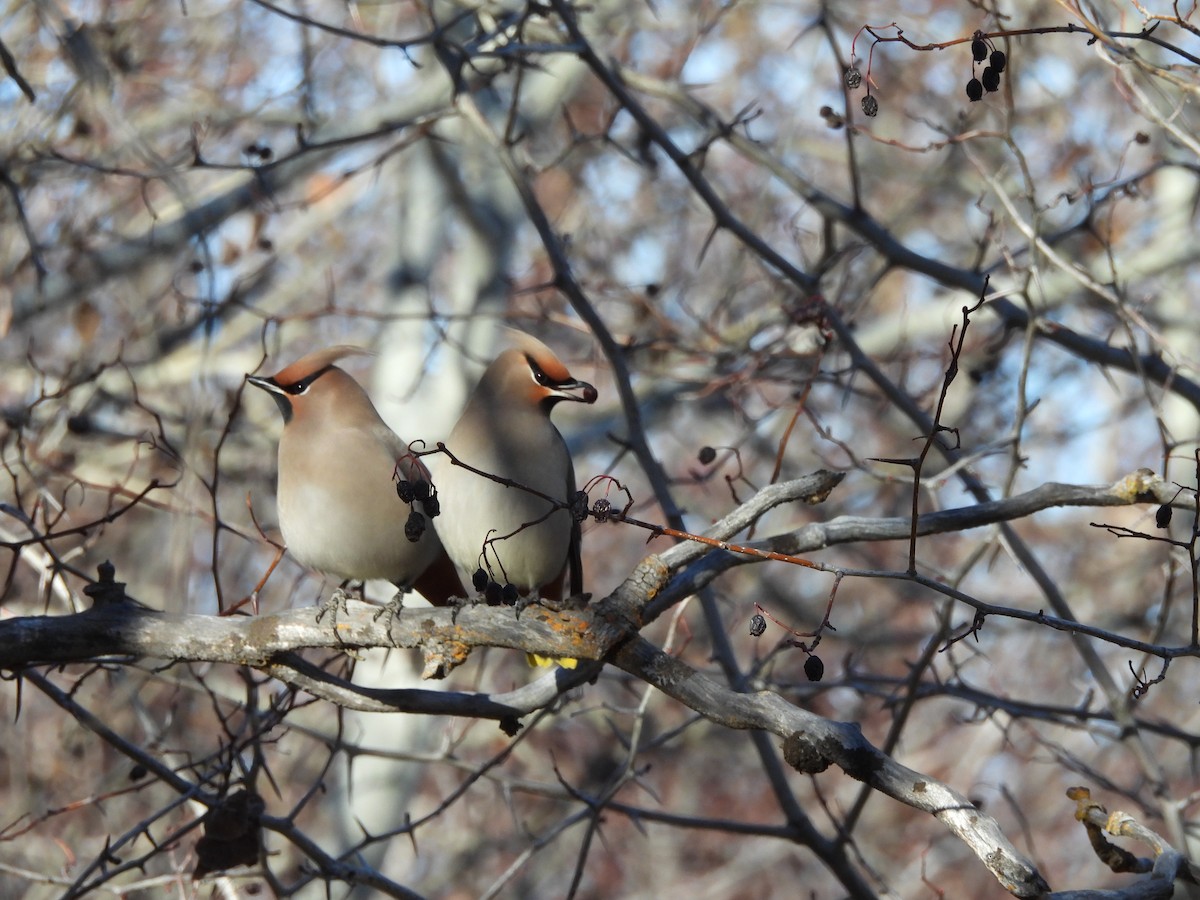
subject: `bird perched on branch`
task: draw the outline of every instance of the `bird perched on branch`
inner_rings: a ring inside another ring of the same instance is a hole
[[[579,525],[568,508],[576,492],[574,471],[567,445],[549,416],[559,401],[596,402],[596,388],[573,377],[561,360],[543,342],[519,333],[515,347],[503,351],[486,370],[444,444],[454,459],[439,454],[429,458],[442,509],[436,524],[442,542],[465,583],[474,583],[478,591],[489,581],[516,587],[517,594],[561,601],[568,568],[570,596],[582,592]],[[530,664],[549,665],[551,660],[529,654]],[[557,660],[572,669],[576,660]],[[485,474],[455,464],[455,459]]]
[[[350,346],[336,346],[306,355],[271,377],[247,376],[248,382],[270,393],[282,414],[284,426],[278,449],[277,505],[280,528],[290,553],[305,566],[346,580],[389,579],[403,592],[413,588],[435,605],[446,605],[454,597],[466,594],[429,520],[434,511],[428,498],[428,471],[382,419],[361,385],[334,363],[347,356],[367,352]],[[397,480],[418,486],[407,502],[398,497]]]

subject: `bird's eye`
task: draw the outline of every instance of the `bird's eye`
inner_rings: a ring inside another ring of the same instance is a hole
[[[527,357],[527,361],[531,371],[534,381],[538,384],[544,387],[552,387],[556,384],[537,364],[531,357]]]
[[[282,389],[287,393],[294,396],[302,394],[322,375],[329,370],[333,366],[327,366],[298,381],[285,385],[281,385]]]

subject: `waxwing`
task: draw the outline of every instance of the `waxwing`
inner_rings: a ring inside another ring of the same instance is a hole
[[[355,347],[337,346],[309,354],[270,377],[248,376],[248,382],[271,393],[283,417],[284,426],[278,449],[277,505],[280,528],[289,551],[302,565],[345,580],[387,579],[404,591],[413,587],[436,606],[466,595],[421,502],[406,503],[397,495],[397,478],[413,483],[430,476],[420,462],[410,454],[407,444],[387,426],[360,385],[334,363],[349,355],[366,353]]]
[[[569,511],[519,487],[509,487],[454,464],[446,455],[428,457],[442,508],[435,527],[464,584],[471,584],[478,569],[500,585],[512,584],[520,595],[561,600],[568,567],[572,597],[583,591],[579,547],[580,530]],[[487,368],[444,445],[456,458],[479,470],[534,489],[567,504],[577,492],[573,466],[566,443],[549,418],[553,407],[562,400],[594,403],[598,394],[593,386],[574,378],[559,358],[541,342],[526,335],[515,336],[516,347],[505,351]],[[549,666],[550,660],[530,655],[530,663]],[[572,668],[575,660],[558,660]]]

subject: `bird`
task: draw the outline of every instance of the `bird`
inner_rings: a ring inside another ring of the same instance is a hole
[[[574,468],[566,443],[549,416],[559,401],[596,402],[597,390],[590,384],[576,379],[550,348],[530,335],[515,333],[515,346],[505,350],[488,366],[443,445],[449,454],[428,457],[442,510],[434,525],[464,584],[473,584],[480,592],[489,581],[513,585],[521,597],[535,596],[560,602],[568,569],[570,597],[582,593],[580,527],[568,507],[576,495]],[[514,482],[514,488],[455,464],[455,459],[477,470]],[[549,666],[553,660],[527,653],[531,665]],[[576,660],[561,659],[558,664],[574,669]]]
[[[310,353],[269,377],[247,375],[247,382],[270,393],[285,422],[278,446],[277,505],[279,524],[288,550],[303,566],[349,581],[387,579],[400,588],[392,604],[401,605],[404,592],[413,588],[434,605],[446,605],[467,594],[428,519],[436,512],[430,501],[398,497],[396,477],[420,496],[427,496],[428,471],[400,437],[383,421],[364,389],[336,363],[347,356],[368,354],[360,348],[338,345]],[[344,603],[345,594],[339,587],[332,602]]]

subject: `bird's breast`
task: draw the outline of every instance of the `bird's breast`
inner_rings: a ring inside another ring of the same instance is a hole
[[[565,563],[570,542],[571,524],[570,514],[543,497],[522,488],[528,486],[559,501],[566,502],[569,460],[565,453],[531,454],[518,449],[465,447],[448,446],[458,459],[503,481],[498,481],[440,459],[432,466],[442,512],[434,523],[450,557],[469,582],[470,575],[481,566],[497,581],[514,583],[523,593],[536,590],[559,576]]]
[[[392,476],[396,462],[383,446],[362,452],[361,438],[356,446],[345,442],[339,451],[323,453],[319,463],[303,467],[281,467],[278,489],[278,512],[280,527],[289,550],[302,565],[342,578],[360,579],[383,578],[404,584],[419,575],[434,557],[440,544],[431,526],[415,544],[406,537],[405,526],[412,508],[398,498]]]

